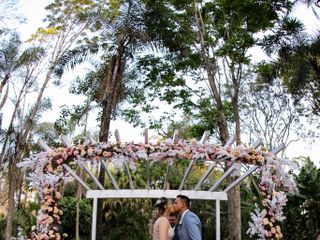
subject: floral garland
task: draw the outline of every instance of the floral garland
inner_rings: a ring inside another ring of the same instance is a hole
[[[254,213],[251,213],[251,222],[249,222],[249,229],[247,232],[251,237],[255,235],[259,237],[259,240],[270,239],[282,239],[283,237],[279,223],[286,219],[283,215],[283,208],[286,204],[287,199],[285,193],[279,190],[284,190],[287,192],[292,192],[296,191],[296,187],[295,183],[291,178],[289,173],[284,169],[289,167],[290,171],[296,169],[296,165],[286,159],[276,159],[268,158],[265,165],[260,168],[261,176],[261,180],[259,184],[259,188],[261,197],[260,204],[256,204],[256,209]]]
[[[271,232],[275,236],[281,238],[281,232],[276,225],[270,228],[260,220],[269,217],[267,222],[280,221],[283,219],[281,212],[285,202],[285,196],[282,192],[278,193],[270,194],[280,182],[285,181],[284,187],[293,188],[293,184],[290,177],[279,166],[280,162],[276,161],[275,156],[264,149],[259,151],[252,148],[247,148],[240,146],[234,148],[228,147],[215,146],[207,143],[199,143],[195,140],[190,141],[180,141],[174,144],[171,140],[155,144],[113,143],[100,143],[84,145],[79,145],[75,147],[58,148],[53,150],[34,155],[19,164],[19,167],[33,171],[28,178],[41,195],[41,206],[37,216],[37,224],[32,235],[32,239],[44,240],[53,239],[59,240],[63,238],[59,232],[60,219],[63,213],[59,208],[57,204],[61,196],[60,189],[61,184],[67,179],[69,175],[67,171],[63,168],[62,164],[66,164],[70,166],[75,165],[78,159],[83,159],[90,160],[95,163],[102,159],[108,160],[110,164],[116,167],[122,167],[124,162],[129,164],[130,168],[135,169],[138,160],[154,160],[158,161],[169,160],[182,159],[223,162],[230,166],[234,162],[238,162],[248,164],[259,165],[262,173],[262,180],[260,184],[260,188],[263,194],[267,196],[265,205],[268,208],[259,213],[258,210],[252,216],[253,224],[250,224],[250,234],[254,235],[256,234],[262,238]]]

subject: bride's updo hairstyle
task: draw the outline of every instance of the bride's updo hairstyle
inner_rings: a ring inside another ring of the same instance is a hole
[[[163,197],[159,199],[158,199],[155,204],[155,209],[156,207],[158,214],[156,215],[161,216],[165,211],[168,203],[168,199],[164,197]]]

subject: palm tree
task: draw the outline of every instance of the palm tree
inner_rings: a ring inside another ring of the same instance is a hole
[[[35,66],[44,53],[42,49],[37,47],[32,47],[25,50],[21,53],[21,42],[18,35],[15,33],[11,33],[9,40],[2,43],[0,53],[1,53],[0,72],[2,80],[0,88],[0,94],[1,94],[3,87],[8,84],[11,79],[17,81],[17,80],[21,81],[21,87],[15,100],[13,111],[9,124],[8,129],[3,131],[1,135],[2,148],[0,158],[1,169],[3,169],[2,164],[5,159],[8,164],[8,183],[9,187],[8,196],[7,219],[6,236],[7,239],[11,238],[12,231],[12,227],[14,200],[14,195],[19,177],[19,172],[16,167],[17,161],[21,158],[17,158],[17,154],[19,151],[17,146],[20,142],[21,132],[20,132],[23,127],[20,120],[17,124],[16,120],[20,117],[21,121],[23,109],[21,104],[26,95],[34,85],[34,74]],[[2,101],[3,103],[1,107],[4,105],[7,95],[9,87],[7,87],[6,95]]]
[[[100,143],[108,141],[109,136],[110,122],[115,111],[118,105],[125,97],[125,73],[128,62],[132,59],[136,51],[144,47],[149,40],[145,32],[143,22],[143,8],[140,1],[133,1],[127,0],[120,3],[113,13],[106,14],[109,10],[100,5],[97,8],[93,25],[97,28],[93,30],[100,32],[100,44],[98,47],[102,53],[102,63],[97,66],[96,70],[88,73],[85,79],[87,87],[79,91],[82,93],[89,94],[92,101],[96,101],[102,109],[99,138]],[[70,51],[60,58],[58,67],[54,70],[61,76],[63,70],[68,64],[72,67],[86,59],[84,56],[89,52],[95,52],[96,42],[92,42],[88,45],[83,45]],[[101,212],[98,212],[98,222],[97,227],[101,226],[102,217]],[[102,168],[99,177],[100,182],[104,182],[104,172]],[[98,229],[98,240],[102,233],[102,229]],[[98,208],[102,208],[102,204],[100,200]]]

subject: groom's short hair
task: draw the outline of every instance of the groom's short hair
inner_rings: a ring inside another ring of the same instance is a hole
[[[177,195],[177,198],[179,198],[185,203],[188,208],[190,208],[190,204],[191,204],[190,198],[184,195]]]

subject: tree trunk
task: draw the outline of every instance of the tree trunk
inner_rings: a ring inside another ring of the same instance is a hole
[[[80,235],[79,231],[80,223],[80,201],[82,198],[82,185],[79,183],[77,183],[76,202],[77,200],[76,209],[76,237],[75,235],[76,240],[80,240]],[[83,178],[83,172],[80,168],[80,172],[79,177],[82,178]]]
[[[5,234],[6,240],[11,240],[13,228],[13,222],[14,202],[14,196],[17,184],[17,171],[16,162],[17,161],[13,160],[9,162],[8,181],[9,182],[8,197],[7,216],[7,222]]]
[[[112,57],[108,65],[108,69],[106,69],[106,74],[104,78],[102,84],[106,88],[101,90],[105,91],[101,94],[102,96],[103,110],[101,118],[101,123],[100,127],[99,140],[101,142],[107,142],[109,138],[109,134],[112,112],[115,107],[117,103],[117,98],[121,87],[125,63],[122,59],[124,51],[124,47],[120,46],[118,50],[117,55]],[[103,225],[103,219],[104,215],[103,208],[103,199],[98,201],[97,226],[97,240],[101,240],[103,235],[104,226]],[[105,177],[105,172],[104,168],[100,168],[99,176],[99,180],[102,185],[104,185]]]
[[[0,98],[2,94],[2,91],[4,87],[7,83],[10,77],[10,75],[8,74],[6,74],[0,84]]]
[[[241,204],[240,189],[240,185],[238,185],[232,189],[228,192],[228,216],[229,240],[241,240]],[[230,177],[229,182],[235,179],[231,178]]]
[[[218,110],[219,118],[218,124],[220,140],[222,144],[226,144],[229,138],[228,126],[224,110],[220,92],[219,91],[215,80],[216,68],[213,62],[211,61],[209,51],[205,41],[205,31],[203,22],[201,16],[201,12],[195,7],[196,12],[195,13],[196,18],[199,29],[198,31],[201,48],[201,53],[204,60],[205,65],[208,76],[208,80],[210,88],[212,92]],[[234,188],[228,193],[228,214],[229,240],[241,240],[241,218],[240,195],[240,187],[239,185]],[[237,142],[240,142],[240,124],[238,125],[236,121]],[[230,177],[228,179],[229,184],[234,180]],[[237,116],[239,117],[239,113],[236,111]],[[236,102],[237,104],[237,97]]]
[[[215,81],[215,76],[216,72],[215,67],[213,63],[210,59],[210,55],[208,49],[208,48],[205,42],[205,31],[203,22],[201,17],[201,13],[199,11],[196,7],[196,2],[195,4],[195,16],[197,21],[198,27],[198,32],[201,48],[201,54],[205,64],[205,68],[207,72],[208,76],[208,78],[209,86],[212,92],[214,100],[215,100],[219,116],[218,125],[219,131],[219,135],[221,143],[224,144],[228,141],[229,136],[228,127],[224,110],[220,92],[219,93],[217,85]]]
[[[18,169],[17,170],[16,164],[22,159],[26,144],[31,131],[33,127],[33,122],[39,109],[41,100],[45,89],[46,88],[53,70],[51,67],[47,73],[46,78],[41,88],[39,93],[34,107],[24,127],[18,135],[16,142],[16,146],[14,158],[9,162],[9,169],[11,167],[11,171],[9,170],[9,182],[8,209],[8,213],[6,231],[6,240],[11,240],[12,233],[13,219],[14,195],[16,188],[17,177],[17,173]],[[4,153],[4,149],[2,155],[2,157]]]
[[[229,226],[230,240],[241,240],[241,203],[240,184],[239,184],[231,190],[228,194],[228,202]],[[238,102],[239,100],[239,93],[241,74],[237,74],[238,77],[235,77],[235,69],[230,67],[231,74],[232,78],[233,87],[232,102],[235,125],[236,144],[239,145],[241,144],[240,122],[240,118]],[[229,184],[234,181],[236,177],[231,176],[228,179]]]

